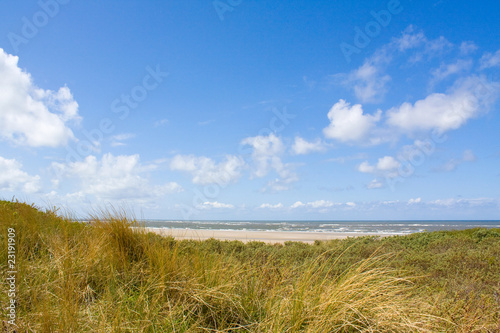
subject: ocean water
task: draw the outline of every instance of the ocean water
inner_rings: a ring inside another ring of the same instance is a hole
[[[160,220],[145,220],[144,223],[145,227],[156,228],[192,229],[205,230],[240,230],[254,231],[325,232],[360,233],[381,234],[402,235],[419,232],[445,230],[453,230],[475,228],[500,228],[500,220],[481,220],[473,221],[469,220],[459,221],[406,221],[300,221],[227,221],[219,220],[208,221],[204,220],[182,221]]]

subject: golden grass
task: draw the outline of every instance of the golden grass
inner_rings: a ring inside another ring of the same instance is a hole
[[[241,252],[260,246],[256,243],[205,241],[179,241],[149,233],[135,220],[118,211],[102,212],[91,215],[88,223],[76,223],[51,211],[42,212],[34,207],[16,202],[0,201],[0,220],[3,245],[9,227],[16,228],[18,277],[18,332],[428,332],[461,330],[480,331],[482,327],[494,327],[472,311],[476,304],[461,304],[451,302],[446,313],[435,298],[425,295],[416,284],[419,278],[412,277],[403,269],[391,267],[396,254],[372,252],[366,257],[341,264],[356,242],[342,250],[332,242],[332,247],[300,261],[284,259],[271,250],[255,251],[241,258]],[[452,317],[461,311],[470,316],[465,323]],[[3,249],[0,256],[2,272],[6,271],[6,255]],[[3,292],[0,299],[3,308],[9,300]],[[440,303],[451,301],[447,298]]]

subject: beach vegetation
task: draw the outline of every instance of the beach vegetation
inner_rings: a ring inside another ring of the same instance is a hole
[[[149,232],[140,222],[119,210],[101,211],[89,216],[88,221],[78,223],[70,214],[63,215],[56,209],[43,209],[18,201],[0,201],[0,265],[3,278],[8,274],[7,236],[9,228],[15,229],[16,265],[16,332],[500,332],[500,229],[477,229],[415,233],[407,236],[350,238],[341,240],[317,241],[312,244],[289,242],[282,244],[215,240],[181,240]],[[3,291],[0,295],[0,305],[4,310],[10,301],[8,294]]]

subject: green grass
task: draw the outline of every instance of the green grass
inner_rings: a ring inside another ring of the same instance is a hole
[[[90,223],[76,223],[52,210],[43,211],[25,203],[0,201],[0,265],[3,277],[7,276],[7,229],[16,229],[17,307],[17,332],[500,332],[500,229],[485,229],[424,233],[384,238],[367,237],[328,241],[309,244],[294,242],[273,245],[260,242],[178,240],[147,232],[133,219],[120,212],[102,212],[90,217]],[[0,295],[0,305],[4,310],[10,300],[3,289]]]

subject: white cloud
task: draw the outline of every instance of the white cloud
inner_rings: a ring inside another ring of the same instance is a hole
[[[305,209],[309,211],[313,211],[321,213],[325,213],[330,212],[336,210],[351,210],[358,207],[358,204],[354,202],[349,202],[343,203],[335,202],[327,200],[315,200],[317,201],[312,201],[305,203],[298,201],[291,205],[289,209]]]
[[[462,198],[458,199],[454,198],[450,198],[446,199],[439,199],[428,202],[430,206],[444,207],[452,209],[456,209],[472,207],[476,207],[496,206],[500,208],[500,200],[492,198]]]
[[[322,152],[326,150],[326,145],[319,139],[313,142],[309,142],[304,139],[300,137],[295,137],[295,140],[293,145],[292,148],[293,153],[297,155],[306,154],[308,154],[312,152]]]
[[[52,167],[61,176],[72,178],[76,178],[80,180],[80,190],[72,194],[81,197],[88,195],[93,195],[98,199],[111,200],[155,198],[170,193],[176,193],[182,191],[182,187],[173,181],[162,185],[152,185],[149,181],[143,174],[156,168],[156,165],[141,165],[139,155],[125,155],[115,156],[109,153],[104,155],[100,161],[94,156],[88,156],[83,161],[65,164],[53,162]]]
[[[460,53],[463,55],[467,55],[474,52],[478,49],[478,47],[474,42],[470,41],[465,41],[461,43],[460,48]]]
[[[473,63],[472,60],[468,60],[458,59],[455,63],[447,64],[443,64],[438,68],[432,71],[431,73],[433,77],[430,83],[434,84],[454,74],[457,74],[461,72],[467,71],[471,68]]]
[[[78,122],[80,118],[78,114],[78,106],[68,87],[61,87],[57,92],[38,88],[33,82],[31,75],[18,67],[18,57],[7,54],[0,47],[0,137],[16,144],[36,147],[45,146],[53,147],[66,145],[69,140],[74,139],[73,133],[66,123],[70,121]]]
[[[357,98],[364,102],[368,102],[372,103],[379,102],[383,97],[387,91],[386,85],[391,79],[389,75],[385,75],[381,73],[382,71],[381,64],[371,58],[364,62],[364,64],[357,69],[352,71],[347,75],[347,79],[343,83],[348,86],[352,87]]]
[[[419,47],[425,43],[427,39],[422,31],[415,33],[414,28],[411,24],[403,32],[401,37],[397,38],[393,38],[392,43],[396,46],[399,51],[403,52],[407,50],[412,49]]]
[[[231,204],[228,204],[217,202],[218,201],[210,202],[207,201],[202,204],[196,206],[197,209],[231,209],[235,207]]]
[[[132,133],[125,133],[121,134],[115,135],[111,137],[111,146],[114,147],[121,146],[125,146],[126,144],[122,141],[125,141],[129,139],[134,138],[136,135]]]
[[[260,178],[266,176],[269,172],[273,170],[278,174],[280,178],[268,182],[267,188],[273,191],[281,191],[290,189],[290,184],[297,181],[298,179],[297,175],[291,170],[291,166],[282,162],[281,157],[285,151],[285,147],[280,138],[276,137],[273,133],[268,136],[262,136],[250,137],[243,139],[241,143],[244,145],[249,145],[253,147],[252,155],[252,159],[254,166],[252,173],[254,177]]]
[[[332,207],[339,204],[329,201],[323,200],[318,200],[316,201],[310,202],[305,205],[312,207],[310,208],[325,208]]]
[[[282,179],[278,178],[268,181],[266,185],[267,186],[262,189],[262,192],[276,192],[285,191],[291,189],[291,184],[297,181],[298,181],[298,177],[292,171],[288,171],[288,173],[286,173],[282,172],[283,177]]]
[[[278,209],[283,208],[283,204],[281,203],[280,203],[273,205],[268,203],[264,203],[259,206],[259,208],[266,209]]]
[[[412,197],[408,202],[409,205],[421,203],[421,198],[420,197],[413,199]]]
[[[385,124],[378,126],[383,114],[381,110],[371,114],[363,114],[363,107],[359,104],[352,106],[342,99],[334,105],[328,114],[330,125],[323,130],[325,137],[345,142],[375,145],[384,142],[396,142],[402,133],[413,136],[418,131],[437,130],[442,132],[460,127],[469,119],[473,118],[486,111],[498,95],[498,84],[477,76],[463,77],[464,73],[470,72],[473,67],[473,61],[469,59],[459,59],[452,63],[443,64],[432,71],[432,77],[429,83],[431,90],[436,83],[454,75],[462,75],[446,93],[433,93],[413,104],[407,103],[389,109],[384,115]],[[384,71],[390,65],[395,57],[404,55],[408,63],[412,63],[437,57],[451,50],[458,52],[458,48],[442,36],[430,40],[422,32],[410,26],[403,31],[402,35],[376,50],[372,56],[366,58],[362,66],[347,74],[337,74],[333,76],[354,90],[357,97],[364,102],[380,102],[386,90],[387,84],[391,78]],[[477,46],[471,42],[465,42],[460,45],[461,52],[472,52]],[[490,63],[496,63],[494,55],[482,57],[486,60],[494,59]],[[400,130],[395,132],[395,127]]]
[[[289,207],[291,209],[312,211],[320,213],[327,213],[354,210],[366,213],[366,216],[371,216],[376,212],[389,212],[390,216],[402,219],[410,217],[416,213],[419,216],[431,219],[437,216],[446,218],[450,216],[457,218],[468,216],[472,217],[471,212],[477,213],[477,209],[484,209],[495,213],[500,207],[500,198],[459,198],[439,199],[431,201],[425,201],[419,197],[415,197],[408,200],[388,200],[356,202],[335,203],[330,201],[321,200],[305,203],[298,201]],[[409,216],[407,212],[411,212]],[[443,215],[440,213],[447,213]]]
[[[383,183],[376,179],[375,179],[366,185],[367,189],[379,189],[384,187],[384,185]]]
[[[370,166],[366,161],[361,164],[359,168],[359,171],[363,172],[372,173],[378,171],[392,171],[400,166],[400,162],[395,159],[394,157],[390,156],[385,156],[383,157],[378,159],[378,163],[374,166]]]
[[[315,209],[321,209],[330,208],[336,206],[341,206],[342,204],[326,200],[315,200],[317,201],[313,201],[305,203],[298,201],[291,205],[290,208],[296,208],[305,207]],[[352,203],[350,203],[350,206],[352,206]]]
[[[392,40],[388,47],[394,46],[393,47],[401,52],[407,52],[414,49],[415,53],[411,57],[409,61],[411,63],[419,62],[426,58],[429,59],[442,54],[447,51],[453,48],[453,44],[448,41],[447,39],[442,36],[433,40],[429,40],[421,30],[417,32],[414,26],[410,25],[403,32],[401,36]]]
[[[368,161],[363,161],[358,167],[358,171],[365,173],[374,173],[377,167],[370,165]]]
[[[365,173],[369,173],[387,177],[392,178],[398,176],[398,170],[401,165],[401,163],[391,156],[385,156],[378,159],[377,165],[371,165],[366,161],[362,162],[358,167],[358,171]],[[367,186],[370,188],[379,188],[383,186],[379,185],[378,181],[373,181]]]
[[[297,208],[305,206],[305,204],[300,201],[298,201],[296,202],[289,207],[291,208]]]
[[[256,166],[256,168],[253,173],[255,177],[263,177],[268,174],[271,169],[280,169],[282,164],[280,156],[284,153],[285,149],[281,139],[272,134],[268,136],[263,136],[249,137],[242,140],[242,145],[249,145],[253,147],[252,158]]]
[[[413,105],[409,103],[405,103],[400,106],[388,110],[388,124],[409,132],[420,130],[426,130],[435,129],[443,132],[449,130],[458,128],[465,124],[468,120],[477,116],[488,108],[491,103],[498,97],[498,85],[480,77],[475,76],[471,76],[463,80],[460,80],[451,88],[447,94],[439,93],[434,93],[421,100],[417,101]]]
[[[399,167],[400,166],[400,162],[394,159],[394,157],[390,156],[386,156],[384,157],[379,159],[377,165],[377,169],[383,171],[393,170]]]
[[[363,114],[363,110],[361,104],[356,104],[351,107],[349,103],[341,99],[332,107],[328,113],[328,118],[330,121],[330,125],[323,130],[325,137],[332,139],[336,139],[343,142],[359,142],[367,138],[371,130],[380,119],[381,115],[380,109],[375,115]]]
[[[452,48],[453,44],[447,40],[447,39],[442,36],[439,37],[439,38],[432,40],[427,41],[424,52],[430,57],[431,57],[442,54],[444,52]]]
[[[196,184],[206,185],[207,184],[227,184],[236,181],[241,175],[241,171],[245,164],[242,158],[230,155],[227,155],[225,161],[221,162],[217,164],[211,159],[207,157],[197,157],[193,155],[176,155],[172,160],[170,164],[171,170],[183,171],[191,173],[193,177],[192,182]]]
[[[0,156],[0,191],[8,191],[12,192],[17,191],[22,191],[28,194],[38,192],[40,189],[40,178],[38,175],[34,176],[31,176],[22,170],[22,164],[14,159],[6,159]]]
[[[480,62],[480,68],[483,69],[500,66],[500,50],[497,50],[494,54],[490,53],[486,53],[481,57]]]

